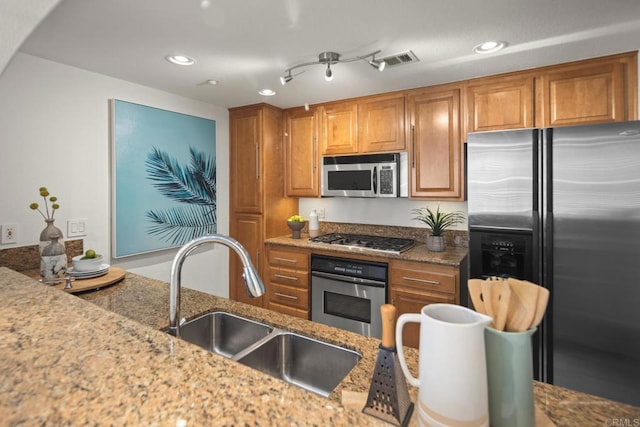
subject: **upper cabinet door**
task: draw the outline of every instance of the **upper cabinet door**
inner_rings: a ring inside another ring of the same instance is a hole
[[[467,132],[525,128],[534,127],[534,75],[517,75],[519,76],[506,77],[498,79],[488,78],[473,80],[466,85],[467,115]]]
[[[308,197],[319,197],[319,184],[317,141],[317,115],[315,110],[306,111],[302,108],[295,108],[285,112],[285,184],[287,196]]]
[[[374,97],[362,100],[358,104],[358,136],[360,152],[366,153],[377,152],[393,152],[406,151],[405,134],[405,95],[395,95],[393,96]]]
[[[550,70],[540,76],[539,102],[542,113],[542,126],[547,127],[569,125],[590,124],[628,120],[626,105],[626,83],[625,74],[626,64],[618,61],[607,62],[590,66],[581,65],[558,70]]]
[[[358,143],[357,134],[358,130],[357,111],[357,105],[354,101],[325,105],[321,110],[322,124],[321,140],[322,142],[322,155],[331,155],[354,154],[358,152]]]
[[[232,183],[231,190],[231,209],[236,212],[257,213],[262,212],[262,196],[260,156],[262,131],[262,111],[259,109],[234,110],[230,114],[230,178]]]
[[[460,88],[444,88],[420,91],[410,95],[408,100],[411,122],[411,198],[463,200],[462,184],[462,164],[461,155],[462,147],[460,127]]]

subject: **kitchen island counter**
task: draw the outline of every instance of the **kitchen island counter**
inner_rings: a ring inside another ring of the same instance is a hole
[[[376,419],[340,406],[341,390],[368,391],[379,341],[359,335],[187,289],[182,290],[182,316],[189,318],[202,312],[219,310],[235,313],[326,341],[347,346],[361,353],[363,358],[332,394],[326,399],[194,346],[159,331],[168,325],[168,287],[166,283],[127,273],[124,281],[101,290],[72,295],[43,285],[10,269],[0,267],[0,316],[1,382],[0,425],[83,425],[87,424],[174,425],[381,425]],[[545,384],[534,383],[536,403],[557,425],[605,425],[610,419],[640,419],[640,409]],[[417,351],[407,349],[410,368],[416,369]],[[410,388],[414,400],[417,389]]]

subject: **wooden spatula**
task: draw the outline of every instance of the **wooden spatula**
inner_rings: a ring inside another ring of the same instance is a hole
[[[475,310],[480,313],[486,314],[484,303],[482,300],[482,284],[483,280],[479,279],[468,279],[468,290]]]
[[[511,290],[508,281],[503,279],[494,283],[492,289],[492,303],[496,316],[494,319],[494,326],[496,330],[503,331],[505,328],[507,317],[511,300]]]
[[[495,309],[493,305],[493,294],[492,290],[494,283],[497,283],[497,281],[487,280],[481,281],[481,287],[482,299],[484,306],[485,314],[493,318],[495,323],[496,316]]]
[[[545,313],[548,302],[549,296],[549,290],[543,287],[538,286],[538,298],[536,304],[536,309],[535,313],[534,318],[529,328],[537,327],[540,323]]]
[[[513,332],[522,332],[528,329],[533,322],[536,311],[536,307],[538,295],[538,286],[530,282],[511,278],[507,278],[511,292],[511,300],[506,322],[506,330]]]

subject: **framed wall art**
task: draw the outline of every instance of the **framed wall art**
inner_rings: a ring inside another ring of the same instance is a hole
[[[216,122],[212,120],[114,99],[110,103],[111,129],[112,257],[118,258],[180,246],[196,237],[217,232],[216,204]]]

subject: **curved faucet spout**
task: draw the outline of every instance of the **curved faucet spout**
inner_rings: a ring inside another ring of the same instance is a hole
[[[257,297],[262,296],[265,292],[264,286],[253,264],[249,255],[243,246],[236,240],[230,237],[216,234],[212,234],[196,238],[182,246],[175,256],[171,269],[170,290],[170,294],[169,333],[175,336],[179,336],[180,308],[181,273],[182,265],[189,254],[198,247],[206,243],[220,243],[234,250],[239,257],[243,265],[243,276],[248,292],[251,297]]]

